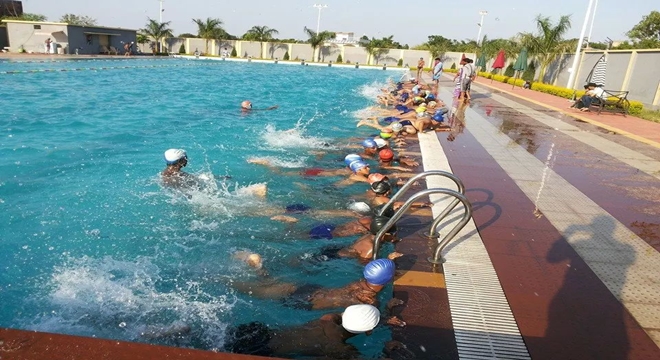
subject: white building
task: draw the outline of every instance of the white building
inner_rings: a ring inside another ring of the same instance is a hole
[[[359,38],[355,38],[354,32],[335,32],[335,38],[327,41],[324,45],[346,45],[360,47]]]

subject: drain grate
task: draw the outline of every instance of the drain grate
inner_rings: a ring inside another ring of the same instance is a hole
[[[529,353],[519,330],[492,264],[474,223],[470,221],[445,250],[443,255],[447,261],[443,265],[451,315],[460,359],[530,359]],[[451,171],[448,161],[435,133],[418,134],[423,157],[424,171],[435,170]],[[455,189],[455,185],[448,178],[434,177],[426,178],[428,188],[441,187]],[[451,200],[448,196],[432,195],[431,199],[435,204],[433,212],[436,217]],[[457,222],[463,209],[459,208],[447,217]],[[445,232],[454,225],[449,223],[441,232]]]

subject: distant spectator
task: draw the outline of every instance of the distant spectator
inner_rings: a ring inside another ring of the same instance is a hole
[[[52,42],[51,38],[49,38],[45,40],[45,49],[47,54],[50,54],[51,52],[51,46]]]
[[[443,71],[443,64],[440,58],[436,56],[433,69],[433,80],[435,84],[436,95],[436,99],[437,98],[439,91],[439,80],[442,75]]]
[[[229,57],[229,53],[227,48],[226,47],[223,49],[221,54],[223,58],[225,58]]]

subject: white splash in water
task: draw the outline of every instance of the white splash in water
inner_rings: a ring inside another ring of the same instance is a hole
[[[357,89],[357,92],[364,97],[370,100],[375,100],[378,96],[382,94],[382,89],[388,87],[388,82],[383,82],[375,81],[370,84],[366,84],[361,86]]]
[[[222,342],[227,324],[223,323],[220,314],[231,310],[237,299],[227,295],[212,295],[205,292],[200,284],[193,281],[179,280],[165,291],[160,283],[164,280],[172,281],[178,279],[162,279],[159,268],[149,260],[142,258],[133,262],[116,260],[109,256],[99,259],[84,257],[71,260],[66,264],[56,267],[49,284],[50,292],[48,299],[53,307],[52,313],[46,315],[30,327],[35,330],[67,333],[133,340],[144,340],[144,331],[153,331],[154,327],[165,329],[171,332],[176,328],[182,332],[186,330],[185,326],[193,326],[198,330],[195,336],[210,347]]]
[[[262,135],[262,139],[272,148],[317,148],[321,147],[325,148],[329,148],[329,142],[323,140],[319,138],[305,135],[305,126],[298,124],[294,128],[286,130],[277,130],[273,125],[267,125],[265,131]]]
[[[298,157],[292,158],[269,156],[264,156],[262,157],[252,157],[247,159],[248,163],[252,160],[258,159],[262,160],[267,161],[270,165],[282,168],[301,168],[306,166],[306,157]]]
[[[371,117],[376,117],[380,114],[379,113],[376,108],[370,107],[368,107],[352,112],[352,115],[354,118],[362,120]]]

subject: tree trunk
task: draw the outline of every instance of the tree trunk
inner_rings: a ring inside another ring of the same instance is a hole
[[[538,78],[539,82],[544,83],[544,78],[546,70],[549,64],[547,64],[544,62],[542,62],[539,70],[539,74]]]
[[[260,57],[261,59],[265,58],[263,56],[263,42],[260,42]]]
[[[209,40],[207,39],[205,39],[205,56],[208,56],[208,52]]]

